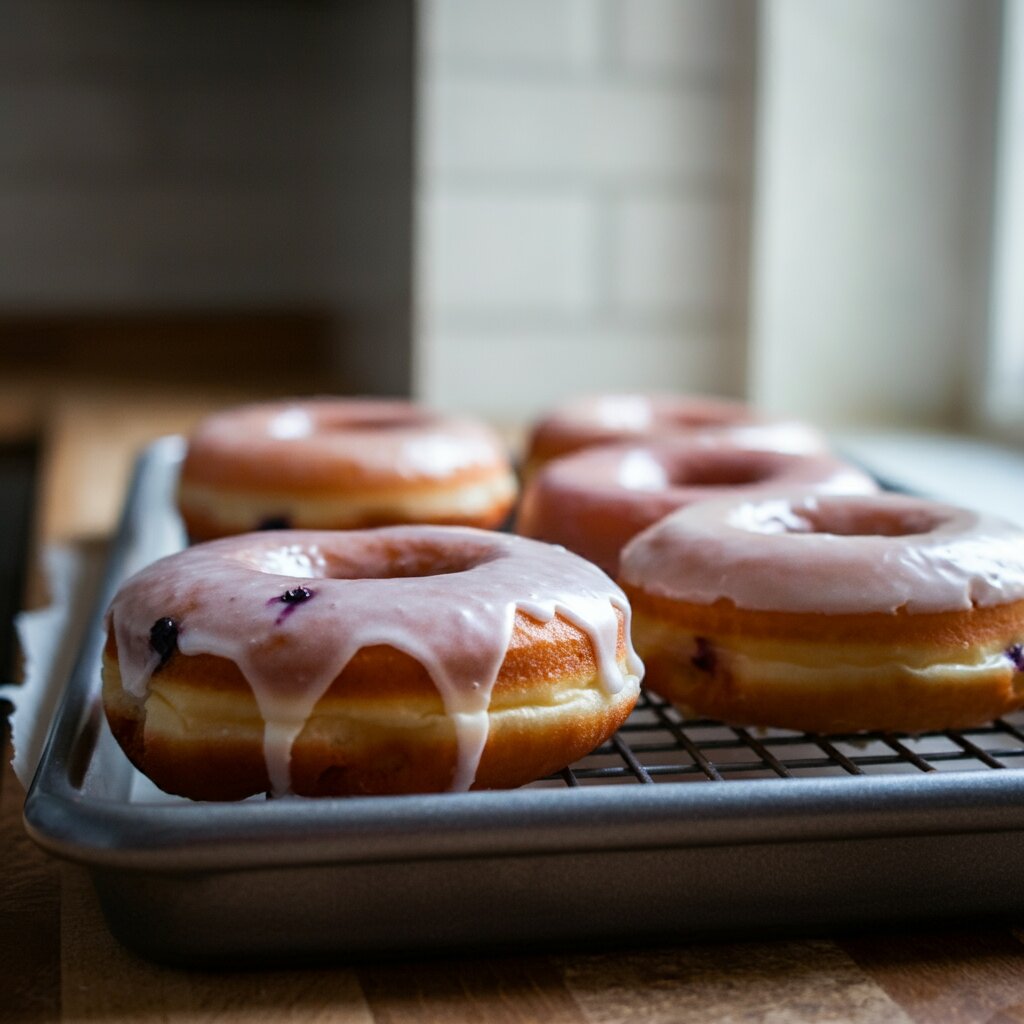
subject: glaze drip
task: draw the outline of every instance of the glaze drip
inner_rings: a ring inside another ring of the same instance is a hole
[[[358,650],[375,645],[390,646],[416,659],[432,677],[457,736],[458,759],[450,790],[469,789],[487,739],[490,696],[510,641],[517,609],[543,623],[560,614],[590,636],[602,686],[614,694],[643,669],[629,642],[629,605],[621,591],[598,568],[560,548],[520,538],[470,529],[438,527],[394,527],[380,530],[333,532],[296,531],[246,535],[199,545],[153,564],[126,582],[108,611],[116,639],[123,686],[141,700],[160,661],[148,641],[153,618],[172,614],[179,625],[178,646],[184,655],[207,654],[232,660],[248,680],[265,723],[264,752],[273,792],[290,791],[290,750],[316,704]],[[618,611],[625,616],[627,647],[626,675],[617,663]],[[287,602],[282,595],[303,592],[313,597]]]

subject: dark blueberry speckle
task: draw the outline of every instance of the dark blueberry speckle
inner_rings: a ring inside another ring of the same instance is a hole
[[[288,529],[292,526],[289,518],[285,516],[266,517],[258,523],[256,529],[263,531]]]
[[[297,586],[268,601],[268,605],[281,604],[285,606],[275,620],[275,624],[279,625],[300,605],[311,599],[315,592],[304,586]]]
[[[695,637],[695,644],[696,649],[694,654],[691,658],[692,665],[699,670],[711,673],[715,671],[716,657],[714,649],[709,641],[703,637]]]
[[[160,662],[157,671],[165,666],[177,649],[177,641],[179,630],[177,623],[168,616],[157,620],[150,629],[149,642],[151,647],[160,657]]]
[[[1013,664],[1016,670],[1020,672],[1024,672],[1024,645],[1018,643],[1010,646],[1005,652],[1006,655]]]

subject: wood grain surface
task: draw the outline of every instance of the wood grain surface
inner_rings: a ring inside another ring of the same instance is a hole
[[[10,736],[5,716],[3,724],[3,769],[0,773],[0,850],[3,854],[0,875],[0,974],[4,982],[0,998],[0,1018],[15,1021],[47,1021],[59,1019],[60,999],[60,891],[58,867],[30,841],[21,824],[23,794],[10,766]]]
[[[10,752],[5,731],[0,790],[0,1022],[113,1022],[357,1024],[672,1024],[847,1022],[1024,1023],[1024,945],[1015,929],[1001,927],[891,932],[883,927],[854,938],[695,943],[649,949],[624,948],[542,955],[526,948],[516,955],[236,972],[186,971],[150,965],[121,947],[107,931],[86,873],[51,860],[30,842],[21,825],[22,792],[9,767]],[[109,529],[133,452],[142,440],[191,421],[204,401],[154,403],[147,417],[145,396],[114,409],[108,396],[69,396],[49,418],[50,448],[40,537],[64,542]]]

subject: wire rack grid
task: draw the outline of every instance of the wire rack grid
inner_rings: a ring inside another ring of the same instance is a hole
[[[744,728],[706,719],[686,719],[671,705],[651,693],[644,693],[630,718],[608,742],[558,774],[534,783],[533,787],[574,787],[598,784],[646,784],[712,782],[817,776],[854,776],[1024,768],[1024,711],[978,727],[910,735],[880,732],[824,735],[786,730]]]

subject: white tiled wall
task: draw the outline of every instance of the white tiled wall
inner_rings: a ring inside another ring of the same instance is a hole
[[[422,212],[424,233],[436,241],[432,259],[422,264],[423,286],[434,297],[438,307],[457,315],[516,314],[524,309],[544,309],[563,316],[584,315],[589,305],[593,263],[597,245],[597,224],[592,205],[569,190],[509,190],[500,195],[489,189],[464,188],[427,199]]]
[[[712,317],[717,311],[730,309],[737,277],[732,271],[731,239],[722,202],[699,197],[653,197],[641,195],[620,200],[611,212],[615,248],[611,255],[613,269],[612,294],[615,306],[625,313],[639,317],[684,315],[695,312]]]
[[[752,95],[755,4],[741,0],[426,0],[420,5],[415,374],[419,394],[433,403],[511,419],[530,414],[571,393],[620,388],[650,388],[739,392],[744,382]]]

